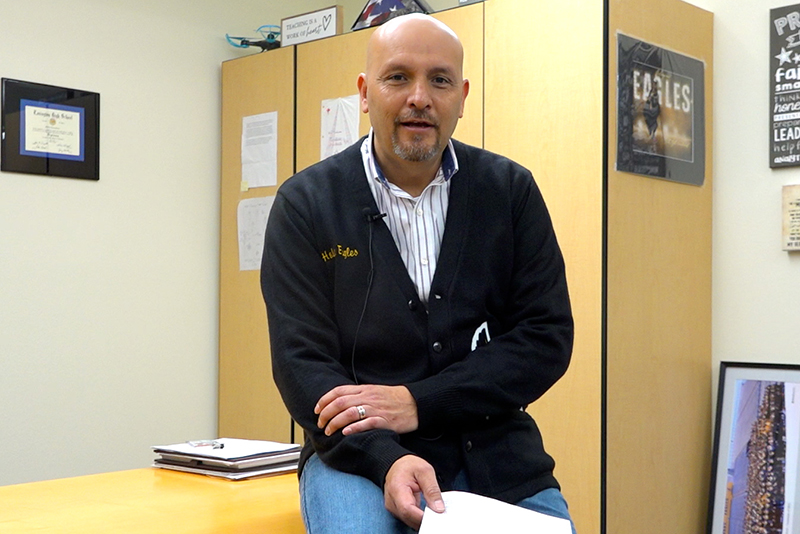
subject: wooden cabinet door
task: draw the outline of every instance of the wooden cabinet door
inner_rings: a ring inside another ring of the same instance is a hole
[[[225,62],[222,66],[222,113],[220,277],[219,364],[219,410],[218,429],[220,436],[285,441],[290,439],[291,421],[272,379],[269,341],[265,307],[261,294],[258,270],[240,271],[237,214],[239,203],[245,199],[275,195],[277,187],[248,188],[242,181],[242,118],[277,111],[277,179],[279,184],[293,173],[294,135],[294,47],[286,47]]]

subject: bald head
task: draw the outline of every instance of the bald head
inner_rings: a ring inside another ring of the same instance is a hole
[[[450,56],[458,66],[458,75],[462,76],[463,62],[463,47],[458,37],[453,30],[440,21],[428,15],[417,13],[412,13],[391,19],[382,25],[373,33],[368,42],[366,67],[367,73],[381,60],[384,54],[399,50],[404,45],[414,43],[420,43],[444,56]]]

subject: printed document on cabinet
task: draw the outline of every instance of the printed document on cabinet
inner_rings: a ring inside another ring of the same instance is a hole
[[[278,116],[277,112],[269,112],[256,115],[243,117],[242,122],[241,156],[242,174],[242,182],[246,184],[248,188],[272,186],[277,185],[277,138]]]
[[[261,265],[267,220],[276,196],[267,196],[243,199],[239,203],[237,210],[238,242],[239,254],[239,271],[256,270],[261,269]]]

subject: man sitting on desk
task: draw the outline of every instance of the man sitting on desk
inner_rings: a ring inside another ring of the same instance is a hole
[[[566,371],[572,350],[573,325],[562,258],[543,199],[529,171],[505,158],[450,140],[470,89],[462,74],[463,48],[451,29],[428,15],[406,15],[385,23],[370,37],[366,70],[357,80],[362,111],[370,113],[371,134],[348,149],[295,175],[280,188],[269,218],[261,276],[268,313],[275,381],[292,416],[304,429],[307,439],[301,459],[301,505],[307,531],[377,534],[419,529],[422,516],[421,498],[435,511],[443,511],[442,490],[470,491],[560,517],[570,517],[553,473],[554,461],[544,450],[540,432],[524,408],[545,393]]]

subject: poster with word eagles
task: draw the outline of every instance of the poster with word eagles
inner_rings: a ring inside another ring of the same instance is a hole
[[[774,168],[800,165],[800,5],[795,5],[770,10],[771,27],[770,32],[770,93],[771,97],[770,128],[770,167]]]
[[[704,62],[622,34],[618,32],[617,121],[617,170],[699,186],[703,184],[705,175]]]

